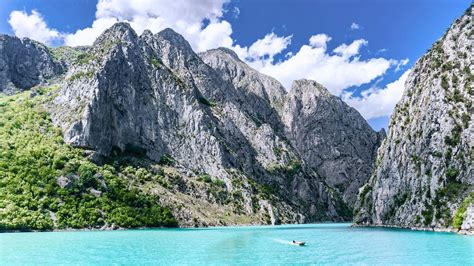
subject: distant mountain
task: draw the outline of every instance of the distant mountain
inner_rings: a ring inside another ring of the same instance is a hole
[[[111,174],[125,183],[133,195],[147,195],[156,199],[156,205],[170,210],[181,226],[192,226],[237,224],[297,223],[321,221],[350,221],[358,190],[367,180],[372,170],[377,148],[385,134],[374,132],[360,114],[314,81],[304,80],[295,81],[289,93],[274,79],[259,73],[244,63],[231,50],[220,48],[196,55],[184,38],[169,28],[153,35],[149,30],[138,36],[127,23],[117,23],[101,35],[92,46],[75,48],[65,47],[49,48],[29,40],[6,36],[1,37],[0,56],[6,62],[0,72],[3,93],[12,93],[31,89],[30,101],[23,93],[5,98],[4,108],[11,111],[16,98],[26,113],[45,109],[45,125],[52,130],[58,126],[65,143],[61,148],[74,147],[64,155],[54,155],[43,158],[52,171],[44,182],[51,182],[51,192],[60,203],[70,199],[70,184],[76,184],[84,200],[75,208],[99,213],[98,218],[79,226],[57,214],[58,207],[43,203],[39,211],[46,223],[53,221],[51,228],[80,227],[148,226],[154,224],[133,220],[117,222],[110,218],[112,210],[94,201],[88,202],[89,196],[100,199],[109,194],[106,175]],[[36,124],[28,129],[44,152],[57,154],[41,141],[49,141],[48,134],[41,140],[41,126]],[[30,214],[37,210],[41,200],[34,196],[30,207],[20,206],[12,194],[8,194],[14,207]],[[141,206],[121,198],[111,198],[135,211]],[[88,164],[92,163],[91,175],[81,173],[80,164]],[[26,183],[40,190],[45,189],[31,177]],[[3,175],[22,179],[6,166]],[[3,136],[5,143],[15,143],[14,137],[6,132]],[[14,160],[21,148],[8,146]],[[61,157],[61,163],[53,167],[54,157]],[[25,228],[40,228],[25,221]],[[0,218],[8,223],[11,213]],[[155,224],[171,225],[172,221],[167,221]],[[91,184],[82,180],[92,176]],[[71,216],[79,215],[70,207]],[[12,129],[15,121],[7,120]],[[14,190],[15,186],[9,183],[8,189]],[[73,159],[80,160],[70,167]]]
[[[472,231],[474,227],[474,144],[473,101],[474,61],[473,46],[474,42],[473,5],[464,15],[455,21],[442,38],[436,42],[426,54],[418,60],[406,82],[404,95],[391,118],[387,137],[378,152],[374,173],[368,182],[361,190],[355,214],[355,223],[362,225],[373,225],[415,228],[425,228],[439,230],[455,230]]]

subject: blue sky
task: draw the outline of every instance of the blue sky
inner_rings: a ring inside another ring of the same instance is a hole
[[[280,80],[289,89],[291,80],[298,78],[314,78],[357,109],[366,117],[375,130],[387,126],[389,112],[400,96],[401,77],[416,61],[445,31],[454,20],[461,15],[472,1],[466,0],[396,1],[392,0],[348,1],[338,0],[326,1],[292,0],[236,0],[232,1],[216,0],[189,1],[184,4],[180,1],[158,0],[154,3],[147,1],[135,6],[124,0],[102,0],[102,5],[97,7],[97,0],[2,0],[0,7],[0,32],[30,37],[53,45],[64,44],[87,44],[112,20],[134,21],[133,27],[138,31],[148,28],[157,31],[170,26],[184,35],[196,50],[203,50],[217,46],[229,46],[254,67]],[[333,50],[344,44],[349,45],[357,40],[363,40],[354,44],[357,50],[344,57],[343,52],[338,53]],[[310,43],[309,38],[319,34],[326,41]],[[315,55],[314,62],[304,62],[304,57]],[[99,19],[104,26],[96,25],[91,27],[92,23]],[[332,69],[341,70],[331,74],[322,75]],[[300,50],[308,49],[312,50],[297,56]],[[11,16],[13,11],[18,11],[12,23]],[[39,25],[37,18],[46,26],[46,30]],[[51,38],[45,39],[41,36],[49,34]],[[144,22],[136,17],[149,19]],[[89,30],[77,33],[84,28]],[[368,96],[374,92],[379,95]],[[37,12],[34,18],[33,9]],[[358,78],[367,73],[366,77]]]

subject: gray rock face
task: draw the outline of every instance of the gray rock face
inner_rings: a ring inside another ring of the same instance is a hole
[[[472,5],[462,17],[455,21],[444,36],[416,63],[405,85],[405,91],[391,118],[388,135],[379,150],[375,170],[367,185],[361,188],[355,222],[364,225],[390,225],[402,227],[445,229],[456,227],[455,217],[460,214],[458,208],[468,195],[473,193],[474,177],[473,167],[474,155],[474,128],[472,115],[474,56],[472,51],[473,43],[472,32],[474,28],[472,18]]]
[[[326,88],[314,81],[308,80],[298,80],[293,83],[292,88],[285,103],[283,118],[289,139],[301,157],[316,173],[323,178],[325,183],[343,195],[343,199],[352,206],[356,200],[359,188],[365,184],[372,170],[377,148],[384,137],[384,132],[376,133],[372,129],[356,110],[350,107],[339,98],[332,95]]]
[[[28,89],[60,74],[64,71],[62,64],[53,58],[47,47],[39,43],[26,38],[20,39],[19,38],[0,34],[0,93],[9,94]]]
[[[467,233],[474,234],[474,204],[472,203],[471,203],[466,210],[463,222],[461,226],[461,230]]]
[[[91,152],[91,161],[100,162],[100,157],[118,153],[148,158],[156,162],[166,162],[173,164],[171,176],[178,175],[176,188],[171,189],[155,184],[148,192],[159,195],[161,205],[170,206],[182,225],[243,223],[282,223],[349,220],[352,216],[351,210],[357,189],[368,178],[380,137],[371,129],[360,115],[319,85],[309,81],[297,81],[289,95],[275,79],[259,73],[242,62],[231,50],[220,48],[197,55],[184,38],[170,29],[154,34],[147,30],[139,37],[127,23],[117,23],[101,35],[92,46],[76,48],[62,47],[51,50],[60,63],[58,67],[67,70],[61,78],[57,97],[47,106],[55,124],[61,128],[66,142]],[[231,195],[234,204],[222,200],[221,194]],[[57,181],[63,186],[67,186],[68,180],[64,178]],[[202,185],[203,175],[211,187]]]

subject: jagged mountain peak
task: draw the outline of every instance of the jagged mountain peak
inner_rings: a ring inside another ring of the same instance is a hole
[[[127,42],[129,43],[134,42],[138,39],[138,35],[128,22],[117,22],[109,28],[102,33],[96,40],[93,45],[95,46],[108,43],[112,41],[121,42]]]
[[[317,97],[328,97],[333,96],[329,91],[329,90],[322,85],[316,81],[307,79],[298,79],[300,80],[295,80],[292,85],[290,92],[290,95],[299,95],[301,96],[308,95],[306,96],[313,95]]]
[[[252,68],[244,62],[240,60],[236,53],[230,49],[220,47],[222,48],[212,49],[198,54],[204,62],[219,72],[222,78],[231,82],[237,89],[242,91],[249,95],[256,95],[268,102],[276,111],[281,111],[286,93],[285,88],[275,79],[269,76],[263,74]]]
[[[236,52],[231,49],[223,47],[218,47],[220,48],[212,49],[211,49],[203,53],[216,53],[225,55],[229,56],[235,60],[242,62],[242,61],[238,56]]]
[[[151,39],[153,38],[153,34],[150,30],[146,29],[147,30],[144,30],[142,34],[140,36],[141,39]]]
[[[167,42],[172,46],[176,48],[187,49],[185,50],[192,51],[192,49],[189,43],[183,36],[172,29],[171,28],[167,28],[155,34],[155,36],[159,39]]]

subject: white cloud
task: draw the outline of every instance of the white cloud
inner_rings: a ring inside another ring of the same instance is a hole
[[[239,6],[238,8],[237,6],[233,8],[233,14],[234,18],[238,18],[240,14],[240,11]]]
[[[318,34],[310,37],[309,41],[310,45],[314,48],[322,48],[326,49],[327,45],[327,41],[328,43],[332,38],[325,34]]]
[[[399,79],[386,85],[386,87],[381,89],[377,88],[372,88],[361,93],[361,97],[357,97],[350,93],[346,93],[342,95],[342,99],[351,106],[357,109],[362,115],[366,119],[388,116],[393,112],[395,106],[401,98],[403,94],[407,78],[411,71],[408,70],[402,74]]]
[[[352,31],[353,30],[357,30],[361,29],[361,26],[358,24],[354,22],[353,22],[350,27]]]
[[[409,63],[409,59],[407,58],[400,60],[396,66],[396,67],[395,71],[397,72],[401,70],[403,66],[407,65]]]
[[[346,58],[348,58],[358,54],[361,47],[362,46],[366,45],[369,43],[365,40],[363,39],[359,39],[354,41],[350,44],[348,46],[347,44],[343,44],[334,49],[334,51],[333,52],[342,56]]]
[[[70,46],[85,45],[89,45],[106,29],[112,25],[115,21],[124,21],[129,22],[136,32],[140,34],[146,29],[150,30],[154,33],[158,32],[168,27],[172,28],[184,36],[195,50],[202,51],[219,46],[228,46],[232,45],[232,40],[230,37],[232,30],[230,23],[219,18],[223,16],[223,4],[229,0],[202,0],[198,1],[178,0],[99,0],[97,6],[96,19],[91,27],[79,30],[75,33],[66,36],[65,43]],[[203,22],[206,19],[211,22],[205,27],[203,27]]]
[[[99,35],[118,21],[116,18],[102,18],[94,21],[91,27],[86,28],[78,30],[73,34],[69,34],[65,35],[64,41],[66,45],[71,46],[91,45]]]
[[[35,10],[33,10],[30,15],[23,11],[14,11],[10,13],[10,16],[8,21],[12,28],[16,36],[21,37],[19,38],[27,37],[40,42],[50,45],[54,44],[56,42],[61,40],[61,34],[57,30],[48,28],[46,23],[40,13]]]
[[[291,41],[292,36],[280,37],[276,35],[277,34],[273,33],[268,34],[262,39],[255,41],[247,50],[248,54],[245,58],[252,60],[256,60],[260,58],[268,57],[272,60],[275,55],[280,53],[287,48]]]
[[[364,40],[356,40],[349,45],[343,44],[335,49],[336,54],[330,54],[326,48],[326,43],[332,38],[324,34],[320,34],[311,37],[309,41],[309,45],[303,45],[298,52],[279,62],[273,62],[266,60],[252,61],[248,63],[253,67],[268,75],[276,77],[288,90],[294,80],[304,78],[313,79],[319,82],[329,89],[334,95],[340,95],[344,89],[354,86],[358,86],[368,83],[384,74],[397,61],[380,58],[371,58],[366,60],[362,60],[357,56],[361,46],[368,43]]]
[[[203,51],[207,50],[211,48],[224,47],[232,47],[233,41],[230,36],[232,32],[232,27],[230,23],[226,21],[222,21],[220,22],[216,22],[210,24],[199,33],[199,41],[195,45],[198,51]]]

